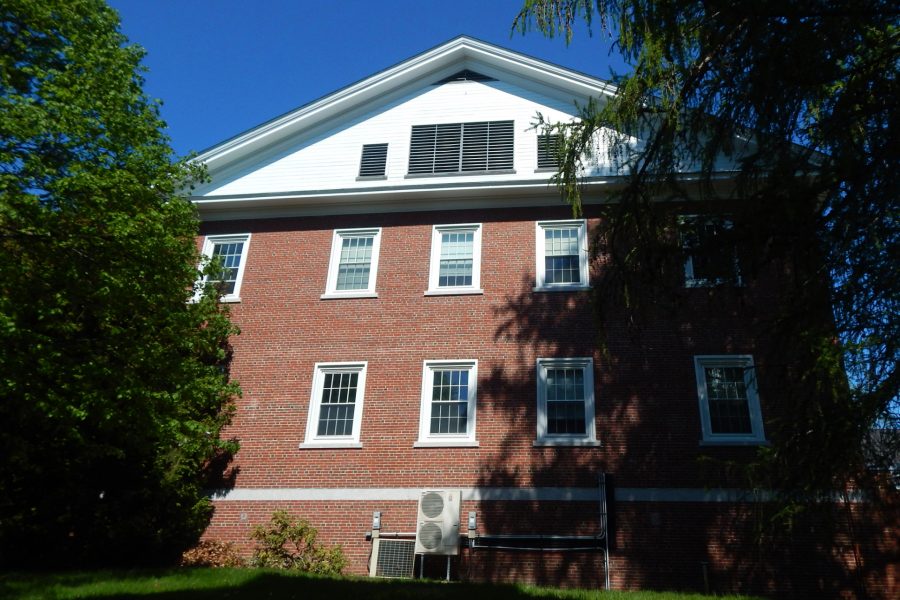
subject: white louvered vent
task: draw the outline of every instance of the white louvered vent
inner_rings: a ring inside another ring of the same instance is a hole
[[[362,177],[377,177],[385,175],[386,160],[388,143],[381,143],[379,144],[367,144],[363,145],[359,176]]]
[[[409,174],[425,174],[511,170],[513,167],[514,133],[513,121],[482,122],[422,125],[412,126],[409,168]]]
[[[456,490],[448,491],[444,490],[438,491],[423,491],[420,497],[418,513],[415,552],[423,554],[456,555],[459,551],[460,492]]]
[[[537,162],[538,168],[558,168],[559,164],[559,158],[558,154],[560,145],[560,139],[558,134],[547,134],[545,135],[538,135],[538,147]]]

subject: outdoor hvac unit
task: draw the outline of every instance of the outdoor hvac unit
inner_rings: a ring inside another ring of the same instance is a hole
[[[417,522],[415,552],[419,554],[458,555],[459,550],[460,496],[459,490],[445,491],[428,490],[422,492],[419,501]]]

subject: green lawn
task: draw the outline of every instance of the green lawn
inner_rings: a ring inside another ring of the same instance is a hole
[[[403,580],[379,580],[363,578],[320,578],[278,571],[250,569],[171,569],[155,571],[107,571],[40,574],[0,574],[0,598],[14,600],[49,600],[107,598],[153,598],[159,600],[189,599],[194,600],[250,600],[273,599],[334,600],[345,598],[364,600],[411,599],[448,600],[530,600],[546,598],[592,600],[699,600],[711,597],[695,594],[644,592],[617,592],[569,591],[523,586],[428,582]],[[726,598],[747,600],[749,597],[717,596],[719,600]]]

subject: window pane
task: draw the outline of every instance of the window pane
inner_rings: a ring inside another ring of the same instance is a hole
[[[726,220],[705,218],[693,218],[682,223],[682,243],[686,254],[692,280],[710,283],[734,282],[738,274],[735,245],[730,234],[731,224]]]
[[[438,287],[471,286],[473,279],[473,258],[474,232],[469,231],[465,232],[446,232],[441,234],[441,244],[438,283]]]
[[[711,430],[713,434],[748,434],[752,432],[744,371],[744,367],[706,367],[705,371]]]
[[[354,236],[342,238],[336,286],[337,290],[363,290],[368,288],[374,239],[372,236]]]
[[[545,236],[545,283],[581,283],[580,274],[580,256],[578,238],[578,228],[548,228],[544,230]]]
[[[234,290],[240,263],[243,247],[243,242],[215,242],[213,246],[212,256],[219,261],[222,267],[219,276],[210,280],[219,282],[219,289],[221,295],[232,294]]]
[[[582,435],[586,433],[585,407],[584,372],[582,368],[551,368],[546,370],[546,383],[547,428],[548,434],[578,434]]]
[[[434,371],[430,424],[430,434],[467,434],[468,406],[468,386],[469,370],[463,370],[444,370]]]
[[[329,373],[324,374],[317,435],[322,436],[347,436],[352,435],[358,379],[358,372]]]

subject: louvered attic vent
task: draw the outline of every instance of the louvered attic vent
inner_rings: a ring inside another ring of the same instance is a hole
[[[560,137],[556,134],[547,134],[545,135],[538,135],[538,147],[537,164],[538,168],[551,168],[556,169],[559,165],[559,157],[558,155],[560,143]]]
[[[496,171],[513,170],[514,129],[512,120],[504,121],[420,125],[412,126],[409,167],[409,174],[429,174]]]
[[[435,85],[440,85],[460,81],[477,81],[481,82],[490,81],[497,81],[493,78],[467,69],[458,72],[432,84]]]
[[[380,144],[367,144],[363,145],[361,161],[360,166],[359,177],[385,177],[386,159],[388,143],[382,143]]]

